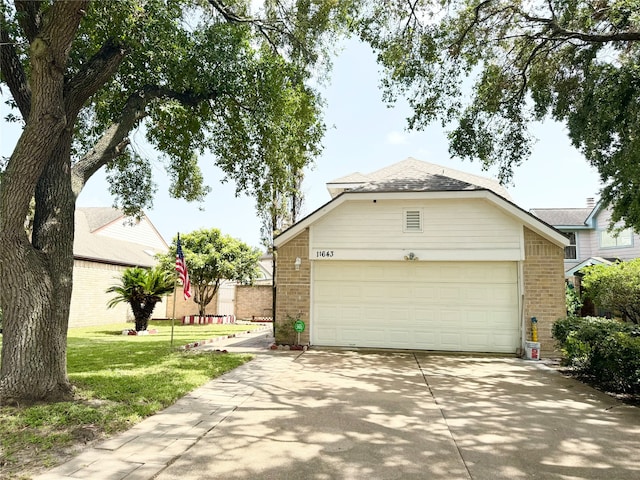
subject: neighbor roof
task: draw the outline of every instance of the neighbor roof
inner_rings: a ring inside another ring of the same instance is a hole
[[[118,220],[125,222],[126,218],[120,210],[109,208],[78,208],[75,213],[74,258],[79,259],[117,265],[130,266],[153,267],[157,262],[154,255],[158,253],[166,253],[152,246],[122,240],[98,234],[100,229]],[[148,218],[144,217],[148,223]]]
[[[404,160],[367,174],[356,172],[327,183],[327,186],[333,198],[346,190],[353,191],[384,192],[421,191],[459,191],[485,189],[490,190],[504,198],[511,199],[506,189],[495,179],[471,174],[447,167],[422,161],[411,157]]]
[[[87,207],[76,210],[81,212],[84,215],[91,233],[119,219],[123,219],[124,217],[123,213],[115,208],[107,207]]]
[[[556,227],[567,227],[571,226],[580,227],[586,227],[586,220],[594,208],[538,208],[530,210],[531,213],[545,222]]]

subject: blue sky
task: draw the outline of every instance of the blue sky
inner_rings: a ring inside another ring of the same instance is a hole
[[[326,101],[325,121],[328,128],[323,142],[324,150],[306,176],[303,188],[305,196],[303,214],[310,213],[331,199],[325,187],[326,182],[356,171],[368,173],[409,157],[485,176],[496,176],[497,170],[483,172],[479,163],[450,159],[445,132],[438,125],[421,132],[405,132],[405,125],[411,110],[403,102],[390,109],[382,102],[379,87],[379,69],[369,48],[352,40],[335,61],[330,84],[322,90]],[[153,208],[145,212],[168,243],[178,231],[189,232],[199,228],[215,227],[256,247],[260,247],[260,224],[255,214],[255,201],[249,197],[236,197],[233,183],[221,184],[222,175],[209,156],[201,158],[204,177],[213,190],[201,205],[168,198],[168,186],[160,158],[145,141],[142,132],[132,134],[133,142],[139,151],[153,159],[158,189]],[[516,168],[513,183],[507,187],[515,203],[526,210],[537,207],[585,207],[587,197],[597,197],[600,187],[597,173],[570,144],[563,126],[552,122],[535,125],[532,131],[538,139],[531,158]],[[113,201],[109,194],[103,172],[98,172],[88,183],[78,199],[78,206],[111,206]],[[0,156],[10,155],[19,133],[18,127],[4,122],[6,108],[3,104],[0,134]]]

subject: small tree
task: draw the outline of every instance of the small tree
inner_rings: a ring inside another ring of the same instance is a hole
[[[627,320],[636,324],[640,323],[640,258],[625,262],[620,262],[610,266],[602,265],[589,266],[584,269],[585,274],[582,281],[582,286],[587,297],[593,300],[595,304],[603,308],[618,312]]]
[[[162,296],[172,292],[175,284],[174,277],[162,269],[156,268],[149,270],[137,267],[125,269],[122,275],[120,284],[114,285],[107,289],[107,293],[114,293],[118,295],[108,302],[108,307],[112,308],[116,305],[123,302],[129,303],[134,314],[136,331],[143,331],[147,329],[149,320],[157,303],[162,301]]]
[[[217,229],[202,229],[186,234],[181,235],[181,244],[187,266],[192,287],[193,300],[199,307],[199,315],[205,315],[206,306],[212,301],[224,280],[229,280],[244,283],[252,283],[258,275],[258,262],[261,255],[260,251],[228,235],[224,235]],[[177,236],[168,253],[159,257],[161,267],[168,272],[174,272]]]

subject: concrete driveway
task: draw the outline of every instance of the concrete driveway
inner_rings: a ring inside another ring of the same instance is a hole
[[[310,350],[300,355],[288,351],[263,356],[208,385],[210,402],[229,407],[226,417],[156,477],[160,480],[214,479],[463,479],[640,479],[640,409],[619,403],[540,364],[511,358],[403,353]]]

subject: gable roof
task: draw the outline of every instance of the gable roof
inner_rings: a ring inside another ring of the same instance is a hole
[[[591,208],[538,208],[529,210],[531,213],[545,222],[556,227],[587,227],[586,221],[593,209]]]
[[[484,199],[494,204],[511,216],[516,218],[529,228],[558,246],[567,246],[569,242],[566,236],[549,224],[514,204],[510,199],[505,189],[497,181],[409,158],[388,167],[381,169],[367,176],[369,180],[347,188],[342,188],[349,182],[343,181],[358,179],[360,174],[353,174],[328,183],[329,190],[334,186],[337,193],[331,200],[274,238],[274,245],[278,247],[294,237],[303,230],[327,214],[341,204],[352,199],[365,200],[383,197],[397,199],[473,198]],[[448,172],[451,176],[438,172]]]
[[[418,160],[411,157],[368,174],[363,174],[356,172],[327,183],[327,187],[333,198],[347,190],[372,191],[453,191],[487,189],[508,200],[511,199],[506,189],[495,179],[471,174],[447,167]]]
[[[609,266],[620,260],[616,258],[590,257],[565,272],[565,276],[570,276],[579,275],[581,270],[587,266],[598,265],[604,265]]]
[[[115,238],[99,233],[103,228],[117,221],[126,222],[126,218],[121,211],[112,208],[93,207],[89,208],[77,208],[75,214],[74,258],[76,259],[116,265],[150,267],[156,265],[155,254],[167,252],[156,245],[147,245],[142,242],[138,243]],[[143,214],[142,221],[148,222],[151,226],[155,230],[148,218]]]
[[[99,229],[117,220],[125,218],[122,212],[114,208],[108,207],[87,207],[83,208],[79,208],[76,212],[81,212],[84,216],[88,225],[90,232],[94,232]]]

